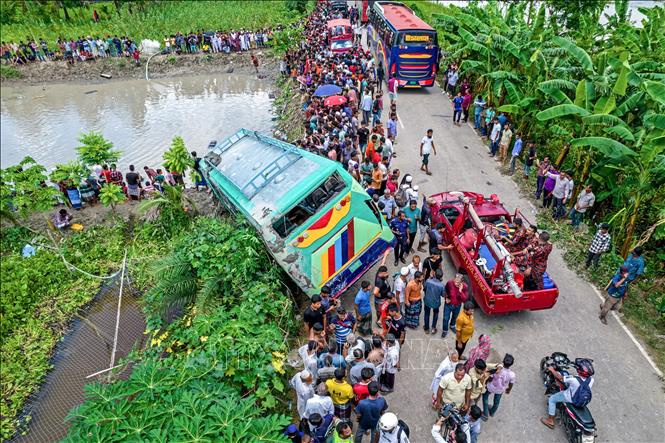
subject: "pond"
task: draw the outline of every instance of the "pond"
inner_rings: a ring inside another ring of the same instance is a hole
[[[240,127],[267,132],[271,129],[273,115],[269,95],[272,82],[244,75],[222,74],[215,76],[195,76],[151,81],[139,80],[113,81],[101,84],[49,84],[41,86],[1,87],[1,111],[0,160],[3,168],[19,162],[24,156],[29,155],[49,169],[57,164],[75,160],[79,134],[93,130],[99,131],[123,153],[118,165],[124,173],[129,164],[134,164],[140,172],[145,164],[154,168],[161,166],[163,152],[169,149],[172,138],[177,135],[182,136],[189,151],[204,151],[211,140],[220,139],[237,131]]]

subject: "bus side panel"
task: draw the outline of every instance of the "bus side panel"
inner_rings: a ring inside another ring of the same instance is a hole
[[[383,231],[377,228],[377,224],[358,218],[354,217],[344,225],[326,242],[311,254],[311,272],[312,280],[316,286],[329,285],[334,295],[340,293],[366,272],[383,254],[391,246],[383,237]]]

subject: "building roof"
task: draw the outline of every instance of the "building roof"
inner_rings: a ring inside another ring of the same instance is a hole
[[[379,2],[378,5],[383,10],[383,14],[394,27],[397,31],[413,29],[414,30],[434,30],[431,26],[414,14],[410,9],[401,3],[383,2]]]

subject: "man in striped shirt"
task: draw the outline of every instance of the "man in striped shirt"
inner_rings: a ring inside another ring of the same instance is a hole
[[[609,224],[603,223],[593,238],[590,246],[588,250],[585,266],[587,268],[593,263],[594,268],[597,268],[601,254],[610,250],[611,235],[608,232],[609,228]]]

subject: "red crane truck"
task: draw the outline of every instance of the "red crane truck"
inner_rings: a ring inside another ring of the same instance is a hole
[[[521,217],[525,227],[530,226],[529,222],[518,209],[511,215],[494,194],[488,198],[478,193],[450,191],[430,196],[436,201],[432,215],[433,227],[442,222],[446,230],[443,235],[445,243],[454,247],[448,251],[457,270],[464,275],[469,289],[469,296],[485,314],[501,314],[515,311],[548,309],[554,306],[558,297],[558,288],[545,272],[543,290],[524,288],[524,277],[519,269],[511,260],[510,255],[501,242],[496,240],[497,236],[510,235],[510,226],[515,217]]]

